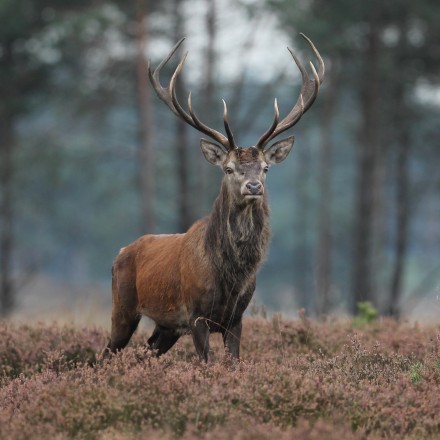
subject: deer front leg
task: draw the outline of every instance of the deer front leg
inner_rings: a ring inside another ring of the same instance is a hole
[[[193,317],[191,320],[190,325],[193,341],[196,351],[200,358],[206,362],[208,362],[209,358],[209,352],[210,348],[209,343],[209,337],[210,333],[208,325],[205,319],[199,316],[200,317]]]
[[[234,361],[238,361],[239,359],[240,346],[240,342],[242,330],[242,318],[235,323],[228,329],[224,329],[222,332],[224,345],[226,350],[230,355]]]

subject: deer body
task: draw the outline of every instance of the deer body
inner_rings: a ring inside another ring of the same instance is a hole
[[[319,75],[312,66],[314,79],[310,80],[302,66],[291,51],[293,57],[301,71],[303,79],[302,94],[288,116],[279,123],[278,107],[275,100],[275,117],[272,125],[255,146],[240,149],[236,146],[227,118],[227,109],[224,103],[224,120],[227,137],[203,124],[192,111],[190,96],[188,101],[189,115],[178,103],[174,88],[176,78],[183,66],[184,58],[178,66],[167,89],[160,85],[158,73],[181,44],[182,39],[154,72],[149,71],[151,81],[156,92],[172,111],[191,125],[213,138],[221,145],[202,139],[201,148],[205,157],[211,164],[219,166],[225,174],[221,186],[220,192],[209,215],[198,221],[184,234],[162,235],[146,235],[120,250],[112,268],[112,331],[106,352],[114,352],[126,346],[143,315],[150,317],[157,324],[147,344],[159,355],[168,351],[183,334],[191,333],[197,354],[208,362],[209,350],[209,333],[222,332],[224,345],[234,359],[238,359],[243,315],[254,293],[257,271],[266,255],[270,237],[269,212],[265,187],[266,174],[270,166],[285,160],[295,140],[292,136],[277,142],[265,149],[265,145],[275,136],[294,125],[314,101],[324,73],[322,60],[311,42],[308,40],[320,61]]]
[[[262,206],[254,206],[239,215],[238,221],[255,224],[253,217],[258,217],[259,226],[252,237],[241,237],[241,225],[230,225],[228,218],[221,227],[212,224],[216,212],[194,224],[186,234],[166,235],[145,235],[121,250],[113,265],[115,289],[115,301],[119,302],[124,309],[134,315],[147,315],[160,326],[178,328],[185,332],[189,331],[190,318],[198,311],[200,316],[223,325],[225,319],[229,320],[232,315],[231,310],[236,307],[237,297],[244,295],[255,282],[256,272],[266,253],[269,236],[269,227],[267,219],[267,203],[261,203]],[[214,227],[216,231],[209,232]]]
[[[113,315],[111,351],[117,349],[128,338],[142,315],[150,317],[156,324],[156,334],[167,333],[165,343],[153,341],[151,345],[161,353],[171,341],[196,329],[203,333],[218,331],[222,333],[230,351],[238,355],[237,336],[233,333],[251,299],[255,289],[256,273],[266,254],[269,241],[269,211],[266,194],[237,203],[228,183],[228,175],[226,175],[210,215],[198,221],[184,234],[162,235],[145,235],[126,247],[122,248],[113,265],[113,310],[118,312]],[[205,334],[199,353],[204,359],[208,347]],[[248,166],[257,164],[260,173],[261,163],[243,163]]]

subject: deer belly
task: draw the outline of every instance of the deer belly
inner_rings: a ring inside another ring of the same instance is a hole
[[[152,319],[157,324],[169,328],[186,328],[189,324],[189,314],[185,303],[176,297],[178,295],[165,295],[161,294],[154,297],[150,296],[145,297],[140,300],[138,308],[140,313]]]

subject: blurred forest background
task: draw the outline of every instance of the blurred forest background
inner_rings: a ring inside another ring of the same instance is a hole
[[[273,97],[278,98],[282,117],[290,110],[298,96],[301,78],[285,46],[295,49],[303,63],[316,59],[298,33],[302,32],[311,38],[326,61],[326,81],[314,106],[293,130],[297,141],[287,161],[269,171],[268,182],[272,212],[273,237],[269,257],[258,277],[257,302],[292,316],[303,306],[310,315],[355,312],[358,301],[369,301],[383,314],[406,317],[423,308],[432,319],[440,314],[440,3],[435,0],[356,1],[350,0],[133,0],[128,2],[105,0],[0,0],[0,314],[43,318],[44,311],[81,302],[110,308],[110,267],[119,249],[145,232],[164,233],[183,232],[197,218],[208,213],[219,188],[221,173],[204,161],[199,148],[199,133],[179,121],[155,96],[147,80],[146,64],[149,57],[155,66],[181,36],[187,36],[184,49],[190,52],[180,87],[183,96],[191,89],[196,110],[210,126],[222,131],[222,98],[226,99],[236,139],[241,146],[253,145],[273,119]]]

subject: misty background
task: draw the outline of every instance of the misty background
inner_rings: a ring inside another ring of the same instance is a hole
[[[178,90],[183,104],[191,90],[195,110],[205,123],[222,132],[222,97],[227,101],[231,125],[239,146],[253,145],[273,120],[273,99],[277,96],[282,118],[290,111],[300,93],[301,77],[285,46],[293,48],[306,67],[309,60],[317,64],[312,51],[298,35],[301,31],[314,41],[326,64],[326,76],[317,101],[292,131],[297,141],[287,160],[269,171],[268,181],[271,209],[272,240],[269,256],[258,276],[256,302],[292,317],[303,307],[310,316],[356,312],[358,301],[370,301],[383,315],[436,320],[440,313],[440,4],[433,0],[410,0],[355,2],[351,0],[194,0],[133,1],[0,0],[0,315],[25,320],[59,319],[63,314],[72,319],[98,323],[98,315],[104,311],[103,324],[110,324],[110,267],[118,250],[144,233],[183,233],[194,220],[208,213],[219,188],[222,172],[205,161],[199,149],[200,134],[177,119],[156,97],[147,79],[147,59],[155,67],[183,35],[189,54]],[[163,72],[164,86],[177,65],[177,56]]]

